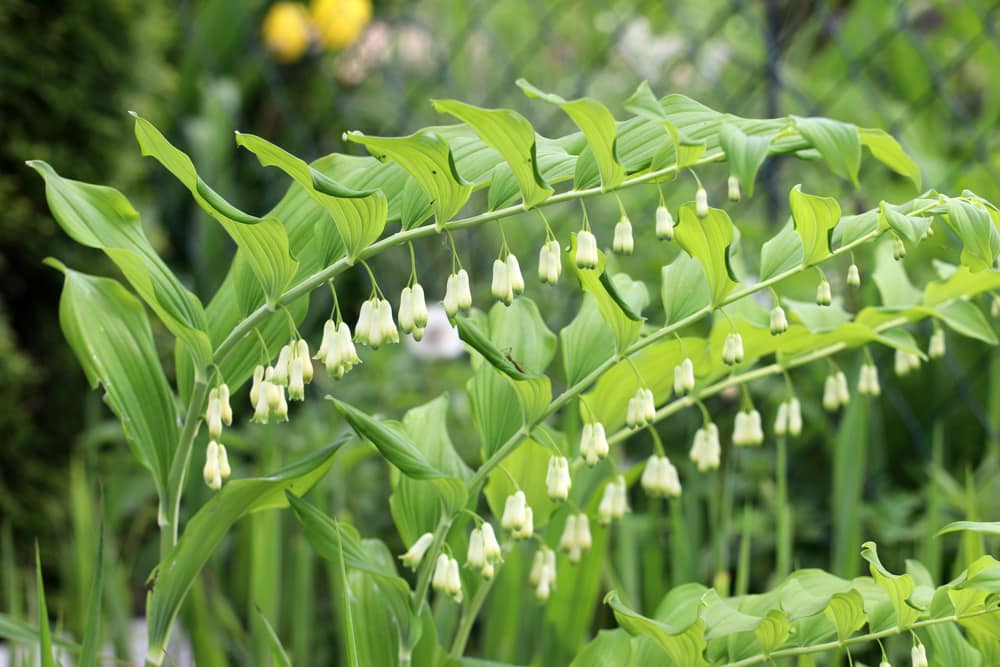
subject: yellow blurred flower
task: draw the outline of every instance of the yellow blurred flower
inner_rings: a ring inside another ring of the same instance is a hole
[[[309,14],[305,6],[296,2],[278,2],[272,5],[263,21],[262,30],[262,36],[267,47],[280,62],[291,62],[300,58],[309,46],[311,29]]]
[[[370,0],[313,0],[311,7],[312,19],[320,42],[326,47],[334,49],[344,49],[355,43],[371,19],[372,9]]]

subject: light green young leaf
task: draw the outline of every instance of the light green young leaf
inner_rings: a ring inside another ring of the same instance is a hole
[[[169,631],[189,589],[200,571],[230,528],[238,519],[253,512],[287,506],[286,490],[298,496],[308,491],[326,474],[342,441],[338,441],[306,456],[267,477],[230,480],[191,518],[178,542],[169,552],[151,576],[152,591],[147,600],[149,643],[147,661],[154,665],[162,665]]]
[[[665,325],[672,325],[710,306],[712,299],[711,291],[701,262],[686,254],[680,254],[668,265],[661,268],[662,279],[661,294],[665,316]]]
[[[996,535],[1000,536],[1000,522],[955,521],[948,524],[936,533],[938,536],[953,532],[964,531],[970,531],[985,535]]]
[[[425,456],[401,430],[391,428],[385,424],[374,419],[362,411],[331,396],[326,396],[344,417],[360,438],[370,441],[388,462],[392,464],[404,474],[415,479],[428,480],[447,477],[443,472],[433,466]]]
[[[760,281],[766,281],[773,277],[802,265],[804,260],[804,252],[802,240],[793,224],[786,224],[779,233],[763,244],[761,252],[760,271]]]
[[[860,187],[858,177],[861,155],[861,144],[858,129],[853,125],[825,118],[806,118],[793,116],[797,127],[802,136],[816,148],[836,174],[851,181],[855,188]]]
[[[920,242],[932,222],[932,218],[928,217],[914,216],[907,215],[901,212],[895,207],[882,201],[879,206],[879,216],[880,224],[891,229],[914,245]]]
[[[483,142],[501,154],[509,166],[520,187],[525,206],[530,209],[548,198],[553,191],[541,176],[537,159],[536,135],[533,126],[524,116],[512,110],[504,109],[484,109],[453,100],[433,100],[433,104],[436,111],[453,115],[473,128]]]
[[[690,202],[681,206],[678,223],[675,229],[675,239],[685,252],[702,263],[710,291],[712,305],[718,306],[736,285],[737,281],[731,269],[729,259],[731,245],[734,239],[734,226],[727,213],[721,209],[710,208],[707,218],[699,219],[695,212],[694,204]]]
[[[53,216],[67,234],[82,245],[103,250],[116,264],[133,287],[172,333],[186,342],[199,368],[211,364],[212,350],[207,333],[204,309],[197,297],[184,287],[155,251],[143,232],[138,213],[118,190],[63,178],[46,162],[32,160],[29,165],[41,174],[46,183],[46,199]]]
[[[186,187],[203,210],[218,221],[244,253],[269,302],[275,302],[295,274],[297,263],[291,256],[289,250],[289,240],[284,227],[277,220],[256,218],[247,214],[234,207],[213,190],[201,179],[189,157],[170,143],[149,121],[134,114],[135,120],[135,134],[143,155],[154,157]]]
[[[132,453],[153,475],[155,485],[162,498],[173,450],[177,440],[177,416],[173,397],[158,358],[146,312],[138,301],[116,281],[76,272],[53,260],[48,262],[64,273],[64,285],[60,303],[60,325],[92,387],[101,384],[105,390],[105,401],[119,418]]]
[[[633,636],[647,636],[656,641],[671,659],[668,664],[698,667],[708,664],[704,656],[706,645],[704,623],[699,619],[685,627],[675,628],[641,615],[622,603],[616,591],[612,591],[605,597],[605,603],[611,607],[620,626]]]
[[[875,158],[897,173],[910,179],[919,192],[921,186],[921,175],[919,167],[905,152],[893,137],[881,129],[857,128],[861,144],[868,148]]]
[[[931,306],[956,298],[970,298],[982,293],[1000,288],[1000,271],[993,269],[982,271],[974,272],[965,266],[960,266],[949,276],[943,280],[928,283],[924,290],[923,302]]]
[[[992,268],[1000,251],[1000,236],[987,211],[961,199],[949,199],[946,204],[947,212],[944,218],[963,244],[961,263],[969,268],[973,273]]]
[[[762,652],[766,655],[783,646],[788,639],[791,628],[787,613],[780,609],[771,609],[755,631],[755,635],[761,647]]]
[[[518,79],[516,83],[528,97],[539,99],[562,109],[584,133],[599,168],[603,190],[609,190],[615,188],[624,180],[626,173],[615,157],[615,142],[617,131],[617,124],[610,112],[603,104],[593,98],[584,98],[568,101],[557,95],[543,92],[524,79]]]
[[[423,130],[406,137],[380,137],[368,136],[358,132],[345,133],[346,140],[364,145],[379,161],[391,160],[397,163],[411,175],[433,204],[437,225],[442,225],[453,217],[464,206],[473,188],[461,179],[456,169],[450,145],[442,136],[430,130]]]
[[[732,174],[738,178],[741,187],[748,196],[753,196],[756,176],[768,153],[770,142],[770,136],[760,135],[751,136],[746,134],[733,124],[723,122],[720,127],[719,136],[719,143],[725,152]]]
[[[841,208],[834,198],[815,196],[803,193],[799,184],[790,191],[790,207],[796,231],[801,238],[804,251],[803,266],[810,266],[823,261],[829,256],[831,235],[840,218]]]
[[[279,168],[301,185],[317,203],[324,207],[335,225],[351,260],[381,235],[387,219],[387,198],[380,190],[352,190],[332,180],[300,159],[256,135],[236,133],[236,143],[256,155],[262,166]]]
[[[870,563],[870,571],[874,580],[888,595],[896,612],[897,626],[905,631],[920,615],[920,610],[916,609],[910,605],[909,599],[916,587],[910,574],[898,575],[893,574],[884,567],[879,560],[875,543],[870,541],[863,544],[861,554],[864,559]]]
[[[49,622],[45,593],[40,561],[39,547],[36,540],[35,546],[36,566],[36,583],[39,625],[39,642],[40,658],[42,667],[57,667],[53,656],[53,645]]]
[[[867,621],[864,609],[864,600],[861,594],[855,588],[845,593],[837,593],[832,596],[825,610],[825,615],[835,624],[838,638],[841,642],[845,640],[864,625]]]

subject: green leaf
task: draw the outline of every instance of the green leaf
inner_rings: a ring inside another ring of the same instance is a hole
[[[455,319],[460,339],[470,346],[477,352],[494,368],[513,380],[530,380],[539,378],[538,373],[530,373],[508,352],[501,351],[474,323],[470,318],[458,315]]]
[[[40,658],[42,667],[57,667],[53,655],[53,645],[48,616],[40,559],[39,547],[36,540],[35,546],[36,564],[36,583],[39,625],[39,642]]]
[[[892,229],[898,234],[915,245],[921,241],[932,221],[930,217],[913,216],[904,214],[895,207],[882,201],[879,206],[879,219],[881,224]]]
[[[661,295],[665,316],[664,325],[673,325],[711,306],[711,293],[702,264],[696,259],[686,254],[679,254],[670,264],[661,268]]]
[[[617,292],[617,288],[612,292],[608,290],[609,280],[603,276],[605,260],[603,253],[598,250],[598,266],[594,269],[579,268],[575,263],[576,243],[576,234],[572,234],[569,252],[564,257],[564,266],[568,266],[570,272],[575,275],[583,289],[594,297],[599,312],[613,332],[618,350],[623,350],[638,338],[642,327],[642,320]]]
[[[782,609],[771,609],[755,630],[755,635],[761,646],[762,652],[766,655],[779,648],[787,641],[790,633],[791,627],[787,614]]]
[[[104,564],[104,525],[102,520],[98,533],[98,542],[93,575],[90,584],[90,592],[88,600],[87,614],[81,652],[78,664],[82,667],[97,667],[101,640],[101,609],[104,590],[103,586]]]
[[[992,345],[998,344],[998,339],[993,327],[980,308],[974,303],[970,301],[954,301],[938,311],[937,314],[951,329],[964,336],[980,340]]]
[[[67,234],[82,245],[103,250],[116,264],[139,295],[154,311],[168,329],[187,343],[199,368],[207,367],[212,361],[212,348],[207,334],[204,309],[197,297],[184,287],[155,251],[143,231],[138,213],[120,192],[112,188],[93,185],[60,177],[45,161],[30,161],[29,165],[41,174],[45,181],[47,202],[54,217]]]
[[[877,211],[868,211],[858,215],[843,216],[836,226],[832,236],[833,241],[840,247],[854,243],[860,239],[879,230],[879,217]]]
[[[572,321],[560,331],[560,341],[564,372],[567,384],[573,386],[615,353],[615,336],[609,325],[605,322],[597,306],[596,298],[591,293],[585,293],[579,311]]]
[[[143,155],[154,157],[186,187],[203,210],[218,221],[242,251],[260,284],[268,303],[274,303],[296,273],[297,263],[289,254],[289,240],[284,227],[277,220],[256,218],[247,214],[234,207],[213,190],[201,179],[189,157],[170,143],[149,121],[135,115],[135,134]]]
[[[524,491],[528,505],[532,508],[534,526],[541,526],[547,523],[553,511],[559,506],[549,498],[546,489],[546,476],[548,461],[554,454],[552,449],[533,439],[525,439],[503,462],[503,470],[496,469],[490,473],[484,491],[484,495],[492,513],[498,517],[502,516],[506,498],[514,493],[519,489]]]
[[[960,262],[974,272],[992,268],[1000,251],[1000,236],[987,211],[968,202],[958,199],[949,199],[946,205],[947,213],[944,218],[963,244]]]
[[[729,259],[730,249],[734,239],[734,226],[727,213],[721,209],[710,208],[706,218],[700,220],[695,213],[694,204],[689,202],[680,208],[679,221],[675,229],[675,239],[685,252],[702,263],[710,291],[712,306],[718,306],[736,285],[737,281],[731,270]]]
[[[823,261],[830,255],[830,243],[832,231],[840,218],[841,208],[834,198],[815,196],[803,193],[799,184],[790,191],[790,207],[796,231],[802,240],[803,250],[803,266],[810,266]]]
[[[333,221],[347,251],[348,257],[353,261],[362,250],[378,239],[385,227],[388,209],[386,196],[379,190],[357,191],[344,187],[281,148],[255,135],[236,133],[236,143],[256,155],[262,166],[278,167],[301,185],[317,203],[324,207]]]
[[[804,251],[802,239],[796,231],[794,224],[786,224],[778,234],[763,244],[761,252],[760,271],[760,280],[765,281],[802,265],[804,260]]]
[[[360,438],[367,440],[372,443],[384,458],[410,478],[426,480],[447,477],[444,473],[432,466],[425,456],[401,430],[388,427],[385,423],[376,420],[360,410],[331,396],[326,396],[344,417]]]
[[[837,593],[832,596],[825,610],[825,615],[835,624],[838,638],[842,642],[863,626],[867,621],[864,610],[864,600],[861,594],[855,588],[845,593]]]
[[[703,655],[706,647],[704,623],[699,619],[685,627],[675,628],[639,614],[622,603],[616,591],[612,591],[605,597],[605,603],[611,607],[620,626],[633,636],[647,636],[657,642],[670,658],[669,664],[696,667],[709,664]]]
[[[423,130],[406,137],[375,137],[356,132],[345,133],[346,140],[364,145],[379,161],[391,160],[397,163],[411,175],[432,203],[435,212],[436,222],[439,226],[451,219],[464,206],[473,188],[461,179],[457,171],[450,145],[442,136],[430,130]]]
[[[403,426],[410,439],[425,456],[431,465],[454,478],[458,493],[451,494],[452,489],[438,487],[445,480],[417,480],[401,475],[395,482],[393,492],[389,499],[391,513],[401,537],[406,544],[412,544],[422,533],[434,531],[441,518],[442,512],[458,511],[465,499],[465,488],[462,480],[467,479],[471,471],[458,455],[449,436],[447,427],[448,395],[444,394],[430,402],[409,410],[404,417]]]
[[[870,541],[863,544],[861,554],[864,559],[870,563],[870,571],[874,580],[888,595],[896,612],[897,626],[904,630],[910,627],[919,616],[921,612],[910,605],[909,599],[915,587],[911,574],[898,575],[892,574],[883,566],[879,560],[875,543]]]
[[[857,176],[860,167],[861,145],[858,129],[853,125],[825,118],[806,118],[793,116],[797,128],[803,137],[815,147],[836,174],[851,181],[855,188],[860,187]]]
[[[876,251],[876,266],[872,274],[872,278],[878,289],[883,305],[889,307],[906,308],[920,303],[922,299],[921,293],[912,283],[906,273],[903,263],[893,258],[892,242],[887,240],[879,244]]]
[[[483,142],[501,154],[509,166],[520,187],[525,206],[530,209],[548,198],[553,192],[540,174],[537,158],[535,129],[526,118],[513,110],[503,109],[484,109],[453,100],[433,100],[433,105],[436,111],[453,115],[473,128]]]
[[[936,533],[938,536],[953,532],[964,531],[970,531],[985,535],[1000,535],[1000,522],[957,521],[948,524]]]
[[[722,123],[719,132],[719,142],[725,153],[730,166],[731,173],[739,180],[741,187],[748,196],[752,196],[754,190],[756,175],[768,153],[771,137],[757,135],[749,136],[731,123]]]
[[[159,361],[147,316],[141,304],[115,280],[87,275],[71,270],[54,260],[47,261],[64,273],[64,285],[60,303],[60,325],[91,386],[103,385],[105,392],[105,401],[120,420],[130,449],[139,462],[152,473],[158,493],[163,497],[172,454],[178,435],[174,399]]]
[[[868,148],[875,158],[897,173],[910,179],[919,192],[921,186],[921,175],[919,167],[905,152],[894,138],[882,129],[856,128],[861,144]]]
[[[602,188],[607,191],[616,187],[625,179],[625,170],[618,162],[615,155],[615,142],[617,131],[617,124],[610,112],[603,104],[593,98],[584,98],[568,101],[557,95],[543,92],[524,79],[518,79],[516,83],[528,97],[539,99],[560,108],[567,113],[583,132],[596,161],[601,175]]]
[[[200,571],[230,528],[238,519],[252,512],[283,507],[289,504],[284,493],[303,494],[315,485],[328,471],[335,455],[343,441],[338,441],[306,456],[267,477],[230,480],[190,519],[178,542],[163,559],[151,577],[152,591],[147,600],[149,644],[146,660],[154,665],[162,664],[170,628],[189,589]]]
[[[628,634],[621,630],[600,630],[595,638],[583,647],[570,664],[570,667],[586,667],[622,665],[628,665],[631,658],[631,640]]]
[[[291,661],[273,627],[264,614],[260,607],[256,605],[256,610],[265,630],[267,638],[271,648],[273,663],[276,667],[291,667]]]
[[[670,166],[675,166],[679,169],[695,163],[707,149],[705,141],[691,138],[686,131],[687,126],[709,129],[710,134],[715,134],[719,114],[681,95],[670,95],[662,102],[656,99],[645,80],[624,104],[626,110],[663,128],[672,140],[661,145],[651,157],[650,169],[660,169]],[[692,123],[692,115],[699,120]],[[673,108],[679,105],[683,110]],[[679,112],[672,114],[667,110]]]

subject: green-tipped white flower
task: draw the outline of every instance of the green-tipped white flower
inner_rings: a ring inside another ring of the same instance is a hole
[[[502,553],[501,548],[496,538],[494,530],[490,523],[484,522],[480,529],[482,534],[484,553],[484,557],[487,562],[498,563],[502,561]]]
[[[412,306],[412,289],[409,285],[402,289],[397,314],[397,320],[399,329],[404,333],[410,333],[415,327]]]
[[[675,230],[674,220],[668,208],[661,204],[656,210],[656,222],[655,231],[657,239],[670,241],[674,238]]]
[[[219,467],[220,475],[223,481],[224,481],[230,478],[232,471],[228,459],[228,455],[225,446],[221,443],[219,443],[217,456]]]
[[[856,264],[852,263],[849,268],[846,279],[846,285],[856,288],[861,286],[861,279],[859,269]]]
[[[359,316],[355,328],[354,340],[358,343],[364,345],[369,345],[373,329],[374,315],[374,301],[370,299],[362,302],[359,312]]]
[[[744,356],[743,342],[741,334],[734,332],[727,335],[724,343],[722,355],[723,362],[728,365],[736,365],[743,362]]]
[[[254,369],[252,377],[252,382],[249,394],[250,403],[252,407],[256,408],[259,398],[261,390],[261,385],[263,381],[265,373],[265,369],[263,365],[258,364]]]
[[[944,357],[946,350],[946,342],[944,330],[939,327],[935,326],[929,342],[928,351],[928,357],[933,358],[931,359]]]
[[[445,310],[449,317],[454,317],[460,310],[468,310],[472,305],[472,299],[468,274],[465,269],[461,269],[457,272],[450,275],[447,281],[445,297],[443,303]]]
[[[425,554],[433,542],[433,534],[428,531],[419,537],[409,549],[408,551],[399,557],[403,565],[414,571],[417,570]]]
[[[597,267],[598,261],[598,251],[596,238],[593,233],[588,230],[581,230],[577,235],[576,240],[576,244],[575,262],[579,268],[588,269],[593,269]]]
[[[513,292],[507,263],[500,259],[496,259],[493,264],[491,291],[493,297],[508,305],[513,301]]]
[[[755,409],[751,410],[742,410],[736,414],[733,437],[732,441],[735,446],[742,446],[761,445],[764,439],[760,413]]]
[[[328,372],[337,379],[342,378],[353,366],[361,363],[356,350],[348,325],[344,322],[337,324],[332,320],[328,320],[325,324],[321,345],[314,358],[324,364]]]
[[[615,479],[608,483],[605,488],[598,508],[599,518],[599,523],[606,525],[610,524],[613,519],[621,519],[628,510],[627,495],[627,486],[623,475],[618,475]]]
[[[838,371],[835,376],[837,399],[842,406],[846,406],[849,402],[850,398],[850,394],[849,385],[846,376],[842,371]]]
[[[214,439],[208,443],[206,450],[206,461],[203,470],[203,478],[206,484],[211,490],[216,491],[220,489],[222,485],[222,479],[218,456],[219,445]]]
[[[788,423],[789,419],[788,410],[788,402],[784,401],[778,406],[773,429],[776,436],[785,436],[788,432]]]
[[[800,435],[802,430],[803,424],[802,420],[801,407],[799,400],[793,397],[788,403],[788,434],[794,436]]]
[[[314,369],[311,360],[309,351],[308,342],[301,338],[297,340],[293,349],[293,358],[302,360],[302,371],[303,383],[310,384],[314,376]]]
[[[575,564],[580,560],[582,553],[590,549],[592,545],[592,539],[587,514],[568,515],[560,541],[559,548],[566,552],[568,561]]]
[[[525,283],[517,257],[512,253],[507,256],[506,261],[509,283],[514,296],[519,295],[524,292],[525,287]]]
[[[445,554],[441,554],[437,560],[432,580],[432,586],[434,590],[447,596],[457,603],[462,602],[462,592],[461,581],[458,563],[456,559],[450,557]]]
[[[609,447],[604,426],[599,422],[584,424],[581,430],[581,439],[579,448],[581,456],[587,464],[593,466],[608,455],[609,451]]]
[[[384,299],[379,299],[376,309],[383,342],[395,344],[399,342],[399,338],[398,331],[393,319],[391,303]]]
[[[555,552],[543,545],[535,554],[529,577],[530,582],[535,588],[536,599],[542,602],[546,601],[555,587],[556,575],[556,563]]]
[[[410,334],[417,342],[422,338],[424,329],[427,323],[428,314],[423,289],[421,284],[417,283],[412,286],[404,287],[401,293],[397,316],[399,329],[405,334]]]
[[[685,358],[679,365],[674,367],[674,391],[679,396],[692,391],[695,385],[695,378],[694,374],[693,363],[690,358]]]
[[[877,368],[872,364],[866,363],[861,366],[857,388],[859,394],[865,394],[873,396],[879,396],[881,391]]]
[[[689,453],[690,458],[696,465],[700,472],[718,468],[720,463],[721,455],[721,447],[717,425],[710,422],[698,430],[695,435],[692,447]]]
[[[274,368],[268,368],[264,373],[263,380],[259,383],[254,406],[255,412],[251,420],[256,423],[268,423],[272,418],[282,421],[287,421],[288,406],[285,397],[285,386],[274,383]]]
[[[640,480],[641,486],[647,494],[656,497],[678,497],[681,493],[681,487],[676,469],[666,456],[652,455],[648,460]]]
[[[655,400],[651,390],[640,387],[633,398],[629,400],[626,421],[627,425],[631,428],[641,428],[655,421],[656,413]]]
[[[539,277],[542,283],[557,284],[562,269],[561,264],[561,250],[558,241],[553,239],[545,243],[541,248],[539,252]]]
[[[779,335],[785,333],[788,329],[789,326],[786,314],[783,308],[779,304],[772,309],[770,316],[770,331],[771,335]]]
[[[277,361],[273,367],[271,382],[280,385],[287,385],[289,380],[289,368],[292,356],[292,347],[287,344],[281,348]]]
[[[699,186],[696,192],[695,201],[695,207],[696,215],[700,218],[706,218],[709,212],[709,207],[707,197],[707,193],[703,186]]]
[[[290,365],[288,392],[288,400],[304,400],[304,387],[303,364],[301,358],[295,358]]]
[[[913,667],[928,667],[928,661],[924,644],[918,644],[911,649],[911,660]]]
[[[484,543],[481,529],[476,528],[471,531],[469,539],[465,566],[470,568],[480,570],[486,565],[486,559],[484,553]]]
[[[919,369],[921,362],[919,356],[897,349],[895,353],[894,362],[894,369],[897,376],[905,376],[912,370]]]
[[[623,215],[614,228],[613,245],[612,245],[614,252],[626,255],[631,255],[634,250],[634,242],[632,226],[628,217]]]
[[[219,399],[219,392],[218,388],[213,388],[209,393],[208,403],[205,415],[205,419],[208,429],[210,438],[217,441],[221,436],[223,427],[222,410],[222,405]]]
[[[572,483],[570,475],[568,461],[565,457],[559,456],[551,456],[548,462],[546,478],[546,484],[548,496],[555,501],[565,501],[568,497],[569,491]]]
[[[897,236],[893,241],[892,249],[893,257],[897,261],[901,260],[905,257],[907,253],[906,248],[902,240]]]
[[[849,386],[845,375],[841,370],[831,374],[826,379],[824,386],[823,402],[823,407],[827,410],[832,412],[845,405],[849,402],[850,396]]]
[[[832,293],[830,283],[823,277],[817,287],[816,300],[817,305],[824,306],[829,306],[832,302]]]
[[[527,505],[524,491],[519,490],[507,497],[503,514],[501,520],[501,524],[503,528],[510,531],[515,538],[524,538],[533,536],[533,510]]]
[[[735,202],[740,201],[741,197],[739,180],[734,175],[730,175],[727,182],[728,188],[728,197],[730,201]]]
[[[529,505],[525,511],[526,518],[524,523],[519,528],[515,528],[511,533],[513,538],[518,539],[525,539],[530,538],[534,535],[533,520],[533,510]]]

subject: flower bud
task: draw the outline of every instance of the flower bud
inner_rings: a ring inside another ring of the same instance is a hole
[[[226,480],[230,478],[232,471],[228,459],[227,450],[223,444],[219,443],[217,457],[219,468],[220,476],[222,480]]]
[[[517,257],[511,252],[506,259],[507,273],[512,295],[516,296],[524,292],[525,286],[524,280]]]
[[[587,230],[583,230],[577,233],[576,240],[577,244],[576,248],[575,259],[577,266],[582,269],[593,269],[597,267],[598,261],[598,254],[596,238],[593,233]]]
[[[893,242],[892,248],[893,258],[898,261],[903,259],[906,255],[906,248],[902,240],[898,237],[896,237]]]
[[[512,302],[513,296],[512,286],[510,280],[508,266],[503,260],[498,259],[494,261],[493,266],[491,289],[492,296],[508,305]]]
[[[414,330],[426,328],[429,317],[425,297],[424,289],[420,283],[414,283],[411,289],[411,305]]]
[[[657,239],[670,241],[674,238],[675,228],[674,221],[668,208],[661,204],[656,211],[656,224],[655,231]]]
[[[773,428],[775,435],[780,436],[787,435],[789,422],[788,406],[788,402],[781,402],[778,407]]]
[[[695,209],[697,217],[704,219],[708,215],[709,209],[706,190],[701,186],[699,186],[696,192],[695,203]]]
[[[840,404],[845,406],[849,403],[850,395],[849,386],[845,375],[842,371],[838,371],[835,376],[837,399]]]
[[[433,533],[427,532],[420,536],[407,552],[399,557],[403,565],[414,571],[418,569],[424,555],[431,545],[433,541]]]
[[[721,457],[721,446],[719,440],[718,429],[716,425],[710,422],[697,431],[694,438],[693,445],[689,453],[690,458],[697,466],[700,473],[708,470],[718,468]]]
[[[823,408],[831,412],[835,411],[840,407],[836,377],[832,374],[827,376],[824,385],[824,391],[822,401]]]
[[[230,391],[228,386],[226,383],[222,383],[217,387],[218,393],[218,398],[220,406],[220,415],[224,425],[229,426],[232,424],[233,415],[230,402]]]
[[[926,654],[926,650],[924,644],[918,644],[911,649],[911,661],[913,667],[928,667],[928,660]]]
[[[206,461],[203,470],[203,478],[206,484],[211,490],[216,491],[220,489],[222,485],[222,481],[221,472],[218,459],[218,450],[219,446],[217,442],[213,440],[208,443],[206,450]]]
[[[946,350],[946,343],[945,334],[942,328],[936,326],[930,338],[928,349],[928,357],[933,358],[931,359],[944,357]]]
[[[625,255],[631,255],[634,250],[634,241],[632,227],[631,223],[628,217],[623,215],[614,228],[613,245],[614,252]]]
[[[568,461],[565,457],[559,456],[553,456],[549,458],[546,479],[546,483],[548,496],[555,501],[565,501],[568,497],[569,492],[571,485],[571,480]]]
[[[770,315],[770,331],[771,335],[779,335],[786,332],[788,329],[788,322],[786,314],[783,308],[779,305],[773,308]]]
[[[730,175],[727,182],[728,188],[728,197],[730,201],[735,202],[740,201],[741,197],[739,180],[734,175]]]
[[[856,264],[852,263],[849,268],[846,279],[846,285],[856,288],[861,286],[861,281],[859,269]]]
[[[832,293],[830,284],[824,277],[817,286],[816,299],[817,305],[824,306],[829,306],[832,302]]]
[[[414,328],[414,320],[412,306],[412,291],[411,287],[407,286],[402,289],[397,314],[398,327],[405,333],[410,333]]]
[[[801,434],[803,426],[800,403],[798,399],[793,397],[789,400],[788,419],[788,433],[792,436],[797,436]]]
[[[219,393],[218,388],[213,388],[209,393],[208,403],[205,416],[205,420],[208,428],[210,438],[216,440],[220,438],[223,429],[222,410],[222,406],[219,399]]]

